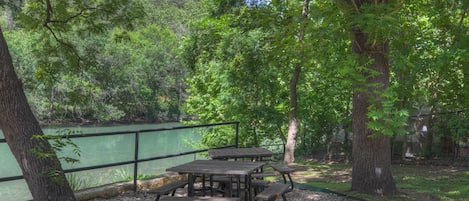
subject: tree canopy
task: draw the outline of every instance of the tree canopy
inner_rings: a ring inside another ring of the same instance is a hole
[[[298,124],[297,151],[306,147],[321,147],[328,149],[341,128],[345,130],[341,147],[336,147],[351,157],[350,141],[357,114],[362,114],[367,139],[393,138],[400,134],[409,134],[415,130],[409,123],[409,117],[420,118],[427,115],[425,124],[433,128],[426,139],[425,157],[435,156],[435,149],[432,145],[433,137],[439,137],[452,142],[468,138],[467,129],[469,54],[468,20],[469,2],[464,0],[371,1],[367,0],[303,1],[190,0],[126,1],[48,1],[1,2],[3,15],[0,23],[12,57],[12,61],[35,117],[42,123],[137,121],[160,122],[187,119],[199,123],[227,121],[240,121],[241,146],[254,146],[286,143],[289,126],[289,114],[295,109]],[[230,132],[216,131],[204,134],[203,144],[209,147],[231,143],[234,139]],[[293,73],[301,65],[296,88],[297,105],[292,105],[291,84]],[[449,119],[438,118],[436,114],[454,113]],[[362,101],[366,103],[360,112],[352,113]],[[309,2],[307,15],[302,15],[305,2]],[[365,94],[368,99],[356,99]]]
[[[185,97],[185,84],[186,68],[182,65],[179,55],[180,41],[188,32],[188,23],[204,12],[203,3],[192,1],[117,1],[100,3],[95,1],[82,1],[72,2],[52,1],[51,6],[55,9],[49,12],[42,10],[44,3],[34,2],[4,7],[5,15],[12,18],[5,18],[1,26],[5,28],[5,36],[10,46],[17,72],[25,84],[25,89],[32,108],[38,119],[44,123],[90,122],[129,121],[146,121],[150,122],[177,121],[183,112],[180,107]]]

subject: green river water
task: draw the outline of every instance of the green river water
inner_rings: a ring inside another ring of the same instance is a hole
[[[62,162],[63,169],[83,167],[118,162],[129,161],[134,159],[135,141],[135,135],[113,135],[108,136],[76,138],[72,139],[73,143],[77,145],[80,152],[80,157],[73,153],[73,149],[68,148],[58,155],[78,159],[79,163],[70,164]],[[194,145],[200,142],[200,135],[198,131],[194,129],[179,129],[155,132],[141,133],[139,139],[139,159],[183,152],[194,150]],[[133,164],[78,172],[68,174],[66,175],[74,189],[82,189],[120,181],[125,181],[133,178]],[[200,158],[204,156],[189,155],[160,160],[138,163],[138,176],[156,175],[165,172],[166,168],[178,164],[192,160],[196,157]],[[143,124],[93,127],[89,126],[85,127],[70,127],[68,128],[80,133],[91,133],[125,131],[133,131],[149,129],[166,128],[181,126],[179,123],[166,123],[164,124]],[[16,181],[0,182],[0,201],[19,201],[32,199],[26,184],[24,180],[14,180]],[[0,143],[0,177],[16,176],[21,175],[21,171],[6,143]],[[57,133],[57,128],[43,128],[44,133],[49,134]],[[0,139],[3,139],[3,135],[0,131]]]

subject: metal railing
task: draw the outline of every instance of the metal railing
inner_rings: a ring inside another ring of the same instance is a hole
[[[209,127],[229,125],[235,125],[235,144],[223,146],[224,147],[238,147],[239,143],[238,138],[239,122],[225,122],[223,123],[219,123],[207,124],[188,126],[180,126],[168,128],[149,129],[132,131],[106,132],[101,133],[79,134],[67,135],[66,138],[79,138],[98,137],[102,136],[123,135],[134,135],[134,159],[120,162],[111,163],[107,163],[99,165],[89,166],[77,168],[65,169],[63,172],[68,173],[111,167],[133,164],[133,187],[135,192],[137,187],[138,169],[139,163],[169,158],[193,154],[204,152],[208,151],[208,149],[202,149],[184,152],[168,154],[168,155],[145,158],[139,158],[139,138],[142,133],[155,132],[186,129]],[[12,181],[15,180],[24,179],[24,176],[19,176],[0,177],[0,182]],[[0,139],[0,143],[6,143],[6,139]]]

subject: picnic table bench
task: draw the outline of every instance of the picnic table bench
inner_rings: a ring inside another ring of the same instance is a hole
[[[289,192],[290,190],[290,185],[286,184],[277,183],[270,185],[261,192],[260,193],[256,195],[255,200],[262,201],[275,201],[277,198],[282,197],[284,201],[288,201],[286,199],[285,193]]]
[[[186,180],[177,180],[163,185],[159,187],[148,191],[147,193],[150,193],[157,194],[155,201],[158,201],[162,195],[166,195],[170,193],[171,193],[171,196],[174,196],[177,189],[180,188],[184,188],[188,183],[188,181]]]
[[[281,196],[283,200],[286,201],[286,197],[285,194],[293,190],[294,186],[294,184],[290,174],[295,171],[294,169],[287,166],[283,164],[275,164],[273,163],[268,165],[271,166],[273,170],[281,174],[283,178],[283,184],[281,183],[270,184],[262,191],[258,194],[256,195],[255,200],[262,201],[274,201]],[[288,176],[288,180],[287,182],[287,178]]]
[[[284,184],[287,184],[287,176],[290,183],[290,190],[293,190],[294,186],[294,184],[290,174],[295,171],[294,169],[282,164],[269,164],[273,169],[281,174],[283,178]]]

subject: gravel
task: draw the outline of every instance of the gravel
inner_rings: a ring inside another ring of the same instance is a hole
[[[287,200],[290,201],[351,201],[356,199],[346,198],[348,197],[341,196],[334,194],[321,192],[317,192],[306,190],[298,189],[294,189],[293,191],[286,194]],[[130,192],[125,192],[120,195],[115,197],[109,198],[97,198],[88,201],[154,201],[157,195],[151,194],[147,194],[143,192],[136,192],[138,193]],[[179,189],[175,196],[187,196],[187,195],[184,189]],[[278,201],[282,201],[282,197],[276,200]]]

